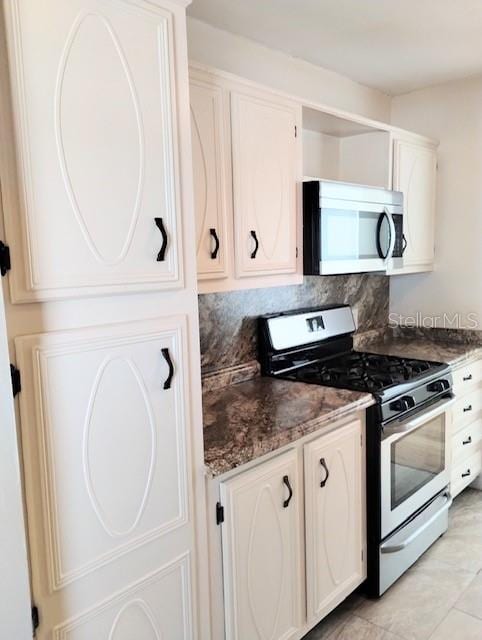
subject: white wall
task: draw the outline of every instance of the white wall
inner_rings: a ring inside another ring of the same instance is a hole
[[[396,314],[413,315],[417,311],[427,316],[460,314],[463,322],[467,324],[467,314],[476,314],[478,319],[478,329],[482,329],[482,76],[425,89],[394,98],[392,104],[392,120],[393,124],[433,137],[440,140],[436,220],[436,271],[430,274],[394,277],[391,282],[390,310]]]
[[[268,48],[245,38],[226,32],[193,18],[188,18],[188,47],[190,59],[230,72],[313,102],[324,104],[363,115],[370,118],[388,122],[390,117],[390,98],[381,92],[364,86],[336,73]]]

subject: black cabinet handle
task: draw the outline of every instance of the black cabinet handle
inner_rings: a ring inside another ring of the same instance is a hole
[[[289,492],[288,498],[283,502],[283,508],[287,508],[290,502],[293,495],[293,491],[289,481],[289,479],[288,475],[284,475],[286,476],[283,476],[283,482],[286,486]]]
[[[472,411],[472,405],[468,405],[468,406],[463,408],[463,412],[467,412]]]
[[[467,445],[472,443],[472,438],[470,435],[467,439],[462,442],[463,445]]]
[[[250,255],[251,259],[255,259],[256,257],[257,252],[259,248],[259,242],[257,238],[256,232],[253,229],[252,231],[251,229],[250,234],[253,239],[255,243],[255,247],[251,254]]]
[[[472,374],[468,374],[470,375],[463,377],[463,381],[469,381],[473,379],[473,378]]]
[[[167,233],[164,226],[162,218],[157,217],[154,218],[156,226],[157,226],[161,234],[162,238],[162,243],[161,248],[157,256],[157,261],[160,262],[164,261],[168,242]]]
[[[164,358],[168,366],[169,371],[168,376],[165,381],[163,385],[163,389],[166,390],[170,388],[172,380],[174,373],[174,367],[170,355],[168,348],[162,348],[161,351]]]
[[[330,474],[326,462],[324,458],[320,458],[320,465],[322,466],[326,473],[325,478],[320,482],[320,486],[321,488],[325,487],[326,484],[328,480]]]
[[[405,234],[402,234],[402,247],[401,254],[403,258],[403,256],[408,245],[408,242],[406,238]]]
[[[213,239],[214,239],[215,245],[214,249],[211,253],[211,259],[215,260],[217,257],[219,251],[220,245],[219,239],[215,228],[210,228],[209,232]]]
[[[467,471],[461,474],[461,476],[462,478],[467,477],[471,475],[471,471],[469,468]]]

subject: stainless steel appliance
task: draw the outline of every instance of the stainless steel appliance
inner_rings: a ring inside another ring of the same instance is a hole
[[[406,247],[406,241],[403,231],[403,194],[399,192],[347,183],[328,181],[311,181],[303,183],[303,222],[304,274],[315,275],[378,271],[385,271],[391,267],[401,267],[403,263],[403,254]]]
[[[353,347],[354,320],[349,306],[327,307],[261,317],[259,323],[259,350],[263,374],[275,377],[372,393],[376,404],[367,410],[367,492],[368,576],[366,587],[369,595],[380,596],[448,527],[448,509],[451,503],[449,492],[448,409],[453,402],[451,372],[447,364],[355,351]]]

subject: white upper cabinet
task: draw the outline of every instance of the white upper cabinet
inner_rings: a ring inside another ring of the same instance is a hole
[[[404,232],[406,240],[406,248],[403,258],[404,266],[400,269],[393,269],[392,274],[433,270],[434,261],[435,200],[436,192],[437,157],[435,148],[426,144],[396,139],[394,143],[394,161],[393,188],[404,193]]]
[[[297,230],[297,182],[299,178],[298,147],[296,137],[299,126],[300,109],[297,105],[270,98],[259,93],[235,89],[231,95],[232,141],[236,276],[264,275],[278,273],[292,273],[296,272]]]
[[[228,201],[227,176],[230,171],[230,159],[228,151],[229,95],[223,88],[196,78],[195,72],[190,73],[190,83],[191,129],[194,176],[194,191],[196,222],[196,242],[198,275],[199,279],[212,279],[226,277],[228,248],[227,237],[227,216],[232,204]]]
[[[366,543],[365,526],[365,496],[363,467],[362,426],[358,420],[316,440],[305,446],[305,494],[306,540],[307,602],[308,622],[319,620],[350,594],[366,577],[365,561],[362,556]]]
[[[7,237],[12,253],[12,295],[16,302],[144,289],[182,286],[177,144],[176,83],[172,13],[142,0],[109,2],[98,0],[43,0],[13,0],[6,4],[13,110],[16,133],[17,168],[20,185],[20,222],[16,211],[6,206]],[[48,15],[48,29],[40,27]]]
[[[221,497],[225,512],[225,521],[222,525],[225,593],[226,640],[288,640],[296,637],[301,624],[301,584],[302,556],[300,542],[302,491],[296,451],[290,451],[221,484]]]

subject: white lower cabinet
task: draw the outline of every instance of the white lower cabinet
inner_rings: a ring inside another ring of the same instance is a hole
[[[364,499],[362,428],[358,420],[326,436],[321,437],[304,447],[306,537],[307,614],[308,621],[321,619],[357,587],[365,578],[364,548],[365,544],[364,525],[365,520]]]
[[[25,391],[19,394],[34,598],[42,613],[38,640],[77,640],[122,637],[188,639],[195,637],[190,601],[194,594],[193,569],[194,530],[188,502],[188,489],[193,478],[187,462],[190,432],[188,400],[186,318],[176,316],[123,324],[25,336],[16,339],[17,356]]]
[[[366,578],[365,487],[363,428],[362,420],[357,419],[317,438],[296,444],[292,449],[220,483],[220,499],[224,509],[224,519],[221,529],[223,565],[226,640],[297,640],[348,596]]]
[[[482,360],[476,359],[457,368],[453,371],[454,391],[456,400],[452,408],[452,416],[451,425],[452,433],[451,444],[452,458],[451,475],[451,493],[453,498],[476,480],[477,487],[481,489],[482,449]]]
[[[301,478],[296,450],[292,450],[239,475],[221,485],[221,497],[225,512],[225,521],[222,532],[226,614],[226,640],[287,640],[296,637],[301,624],[302,592],[302,551],[300,534],[302,501]]]

